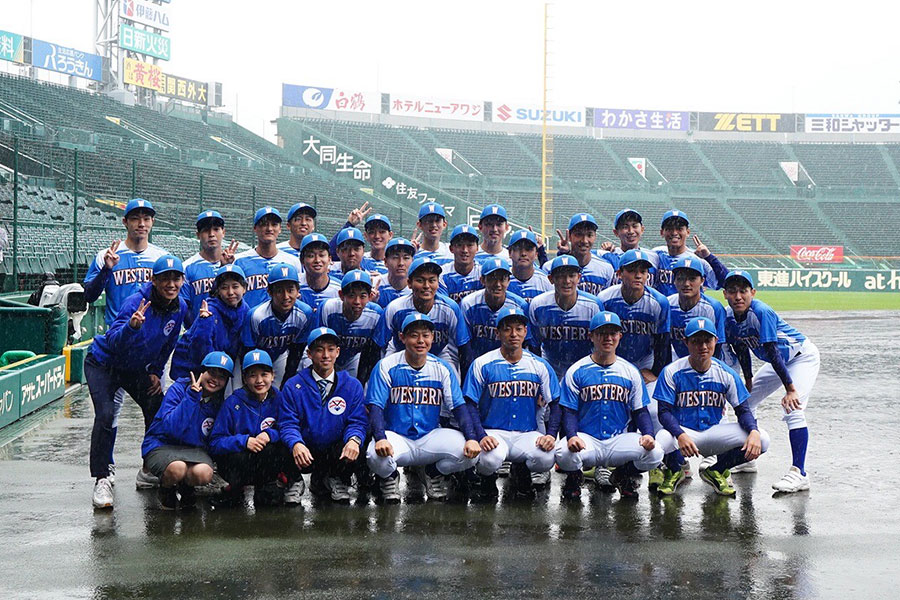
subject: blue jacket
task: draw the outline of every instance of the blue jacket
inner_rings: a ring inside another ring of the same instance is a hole
[[[212,316],[205,318],[196,318],[188,331],[183,334],[176,344],[170,369],[170,376],[174,379],[189,376],[189,372],[199,369],[203,359],[212,351],[224,351],[238,364],[241,347],[241,333],[250,310],[243,301],[235,308],[231,308],[217,298],[211,298],[206,302]]]
[[[273,386],[263,403],[250,398],[245,388],[240,388],[225,400],[216,418],[210,437],[210,454],[215,455],[224,455],[248,450],[246,444],[249,438],[265,431],[270,436],[270,443],[277,443],[280,438],[278,423],[279,406],[276,400],[278,390]]]
[[[340,441],[345,443],[353,436],[359,437],[361,446],[367,435],[368,419],[365,407],[363,389],[358,380],[343,371],[337,371],[335,383],[329,396],[323,402],[310,368],[305,368],[285,383],[279,396],[280,412],[279,423],[283,443],[291,450],[296,442],[313,447],[329,446]]]
[[[163,368],[174,348],[188,307],[183,299],[178,297],[175,311],[161,312],[152,306],[145,311],[145,323],[138,329],[130,328],[129,321],[142,300],[150,300],[152,284],[146,283],[140,290],[126,299],[107,332],[94,338],[91,353],[98,362],[108,368],[125,371],[138,371],[162,376]]]
[[[203,399],[200,392],[192,390],[190,378],[185,377],[177,380],[168,387],[161,406],[144,437],[141,449],[143,458],[156,448],[167,445],[176,445],[207,448],[210,433],[216,416],[222,403],[221,395]]]

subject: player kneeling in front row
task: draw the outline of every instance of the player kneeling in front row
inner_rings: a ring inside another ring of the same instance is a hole
[[[564,500],[579,499],[584,476],[582,469],[595,467],[606,468],[615,467],[608,479],[610,484],[617,488],[623,497],[636,497],[638,487],[637,476],[658,466],[664,457],[653,436],[653,426],[648,409],[650,399],[640,370],[615,353],[623,334],[620,317],[613,312],[603,311],[595,314],[590,323],[590,339],[593,345],[593,353],[573,364],[567,371],[563,383],[560,403],[562,407],[562,428],[566,438],[556,444],[556,462],[567,477],[562,492]],[[627,432],[630,423],[636,424],[638,432]]]
[[[199,376],[192,372],[172,383],[167,390],[162,404],[146,434],[142,446],[142,455],[146,469],[160,480],[158,495],[161,508],[165,510],[174,510],[180,501],[181,509],[192,508],[195,503],[194,487],[208,484],[213,478],[213,464],[207,450],[210,433],[223,400],[225,388],[234,367],[233,361],[225,352],[215,351],[204,356],[198,370]]]
[[[373,438],[367,449],[367,459],[370,470],[377,476],[381,500],[386,503],[397,503],[400,499],[397,467],[424,467],[426,494],[433,499],[445,499],[448,494],[447,475],[473,467],[480,452],[455,372],[446,362],[429,353],[434,337],[434,325],[429,316],[413,311],[404,318],[399,335],[404,350],[387,356],[376,365],[368,383],[366,395]],[[438,427],[442,404],[451,410],[460,426],[460,430]]]
[[[245,355],[242,364],[242,387],[234,391],[225,401],[216,418],[210,437],[210,451],[216,461],[219,473],[229,484],[215,502],[222,505],[234,505],[242,500],[243,486],[254,485],[254,505],[275,504],[281,501],[283,490],[276,481],[278,477],[290,463],[290,457],[284,446],[278,444],[280,437],[278,426],[279,406],[276,400],[277,388],[273,387],[274,371],[271,359],[265,351],[254,348]]]
[[[705,317],[696,317],[687,322],[684,334],[689,354],[666,366],[657,381],[653,396],[658,402],[660,423],[664,426],[657,434],[657,441],[665,453],[666,474],[657,489],[660,495],[671,495],[684,477],[682,466],[686,457],[717,455],[717,462],[700,472],[701,479],[713,487],[716,493],[725,496],[735,496],[735,491],[729,480],[730,468],[756,458],[769,448],[769,435],[759,429],[748,403],[749,393],[735,371],[713,356],[717,341],[715,322]],[[737,417],[737,423],[720,423],[726,404],[731,405]]]
[[[279,397],[280,411],[279,424],[283,443],[290,450],[297,470],[289,469],[290,484],[284,496],[285,503],[298,504],[305,487],[300,471],[311,474],[311,491],[318,496],[329,495],[335,502],[350,502],[349,490],[355,462],[360,458],[360,448],[366,435],[368,424],[362,387],[359,381],[344,371],[336,371],[335,365],[341,352],[339,337],[335,331],[326,327],[318,327],[311,332],[307,341],[306,350],[312,364],[287,381]]]
[[[510,461],[512,484],[517,495],[530,496],[534,494],[531,474],[550,471],[555,461],[554,449],[560,420],[558,399],[560,392],[558,380],[553,370],[545,360],[522,348],[528,334],[528,319],[520,307],[508,306],[499,311],[496,318],[496,328],[501,347],[488,352],[475,360],[465,380],[464,394],[482,450],[476,469],[480,477],[476,495],[481,501],[497,498],[497,472],[504,461]],[[537,426],[542,407],[549,405],[551,411],[546,434],[539,433]]]

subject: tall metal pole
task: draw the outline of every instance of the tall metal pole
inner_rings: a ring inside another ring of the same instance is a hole
[[[13,277],[14,290],[18,291],[18,243],[19,239],[18,232],[18,137],[14,138],[13,161],[13,169],[14,173],[13,182]]]
[[[76,149],[74,157],[74,189],[73,212],[73,258],[72,262],[73,268],[73,282],[78,282],[78,202],[79,198],[78,181],[78,152]]]
[[[552,163],[552,148],[550,148],[547,130],[548,88],[548,13],[549,3],[544,3],[544,13],[543,64],[543,84],[542,147],[541,182],[541,235],[545,240],[548,232],[552,227],[552,197],[550,193],[551,189],[549,168]]]
[[[131,199],[137,197],[136,188],[136,159],[132,159],[132,163],[131,186]]]
[[[204,186],[203,188],[204,178],[202,174],[199,177],[199,195],[198,214],[203,211],[204,199]]]
[[[252,205],[252,214],[253,214],[255,214],[256,210],[256,187],[254,184],[252,187],[252,193],[251,197]]]

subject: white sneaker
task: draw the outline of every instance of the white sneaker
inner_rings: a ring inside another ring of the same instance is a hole
[[[425,487],[427,496],[432,499],[444,499],[447,497],[449,490],[448,477],[440,474],[434,477],[430,477],[426,473],[425,478]]]
[[[758,469],[757,470],[757,465],[756,460],[752,460],[733,467],[729,470],[732,474],[737,473],[756,473]]]
[[[301,476],[297,481],[285,489],[283,497],[285,504],[295,505],[301,503],[301,498],[306,489],[305,481]]]
[[[112,485],[108,478],[101,478],[96,480],[92,497],[92,503],[95,508],[113,508],[114,499]]]
[[[792,493],[811,489],[808,475],[803,475],[797,467],[791,466],[788,472],[778,481],[772,485],[772,488],[778,492],[787,493]]]
[[[159,478],[142,468],[138,472],[136,478],[136,488],[137,490],[158,488],[159,484]]]
[[[711,455],[713,456],[708,456],[703,458],[700,462],[698,470],[702,472],[703,471],[712,466],[715,465],[718,459],[716,455]]]
[[[337,477],[328,477],[326,480],[326,484],[330,491],[332,501],[339,502],[348,502],[351,497],[349,491],[349,486]]]
[[[111,485],[115,486],[115,464],[109,464],[108,471],[109,473],[107,477]]]

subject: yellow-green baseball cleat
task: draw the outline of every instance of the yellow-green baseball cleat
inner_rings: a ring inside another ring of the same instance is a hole
[[[658,468],[648,471],[648,490],[652,492],[657,490],[659,486],[664,480],[665,473],[668,472]]]
[[[665,496],[672,495],[674,494],[679,484],[686,478],[683,470],[679,469],[678,471],[664,471],[663,480],[658,486],[656,490],[658,494]]]
[[[730,473],[727,469],[723,472],[719,472],[709,468],[700,472],[700,476],[702,480],[712,486],[715,492],[720,495],[732,497],[736,495],[736,491],[729,482],[729,477]]]

